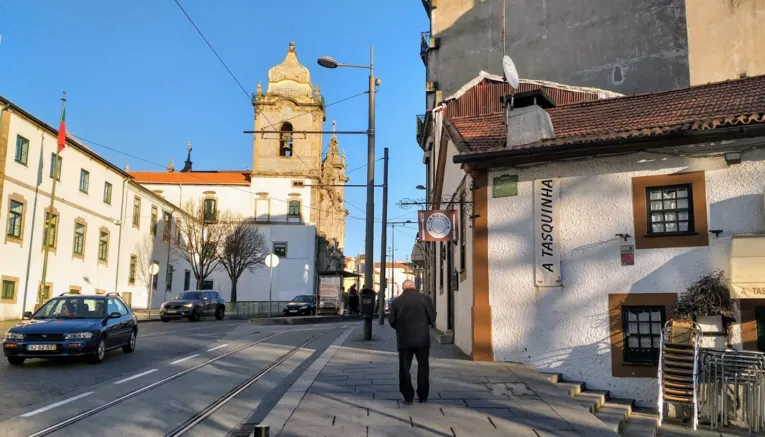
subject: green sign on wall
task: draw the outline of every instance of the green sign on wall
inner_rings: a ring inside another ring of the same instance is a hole
[[[518,176],[516,175],[504,174],[493,178],[492,195],[493,198],[497,198],[513,196],[517,196],[518,192],[517,186],[518,180]]]

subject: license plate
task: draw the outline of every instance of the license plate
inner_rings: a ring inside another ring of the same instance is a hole
[[[175,310],[168,310],[167,313],[176,313],[179,311]]]
[[[31,345],[27,345],[27,349],[31,351],[55,351],[56,349],[56,345],[54,344],[29,344]]]
[[[298,311],[296,310],[289,310],[290,313],[295,313]]]

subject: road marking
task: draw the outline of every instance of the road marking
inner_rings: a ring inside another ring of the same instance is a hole
[[[152,369],[145,372],[140,373],[124,379],[118,381],[114,383],[115,385],[124,383],[152,373],[158,371],[158,369]]]
[[[222,344],[224,345],[220,345],[207,350],[208,352],[223,348],[228,346],[228,344]]]
[[[171,365],[180,363],[182,362],[198,356],[200,355],[198,354],[193,354],[193,355],[183,358],[177,360],[170,363]]]
[[[95,392],[86,392],[79,395],[61,401],[21,415],[21,417],[30,417],[57,407],[66,404],[93,394]]]

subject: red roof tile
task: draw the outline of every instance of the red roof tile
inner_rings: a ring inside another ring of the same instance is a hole
[[[136,182],[141,183],[168,184],[211,185],[250,185],[250,172],[237,170],[235,171],[203,171],[181,172],[129,172]]]
[[[512,149],[527,149],[554,145],[577,144],[638,137],[667,135],[672,132],[706,130],[733,125],[765,122],[765,75],[748,78],[709,84],[669,91],[563,105],[548,110],[556,137],[526,145],[513,147]],[[508,150],[505,146],[507,132],[502,113],[482,116],[457,118],[444,122],[444,126],[463,154],[491,152],[497,150]]]

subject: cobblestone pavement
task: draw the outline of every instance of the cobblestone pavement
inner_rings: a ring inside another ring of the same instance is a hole
[[[424,404],[405,405],[398,389],[397,356],[395,348],[395,332],[387,326],[382,327],[374,324],[374,341],[361,341],[362,330],[358,329],[338,341],[336,347],[328,349],[324,361],[320,358],[296,383],[263,422],[271,426],[271,435],[284,437],[361,436],[365,437],[404,436],[451,437],[476,436],[561,437],[578,436],[595,437],[616,435],[594,416],[571,400],[563,391],[547,381],[545,377],[527,366],[513,363],[483,363],[470,361],[453,346],[434,343],[431,352],[431,388],[429,401]],[[411,371],[416,381],[416,363]]]

